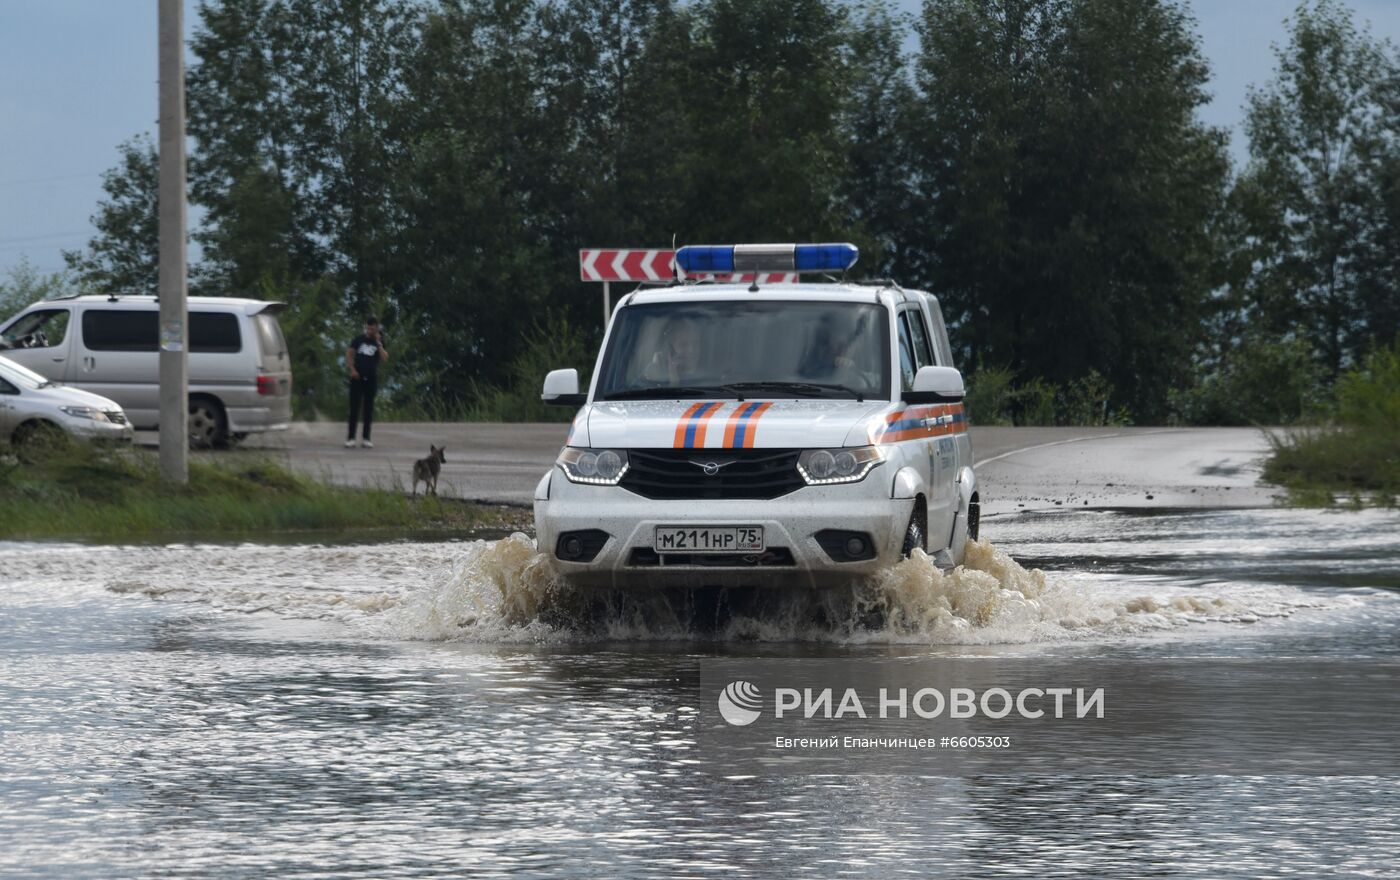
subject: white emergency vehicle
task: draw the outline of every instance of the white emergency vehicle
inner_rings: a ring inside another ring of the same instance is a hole
[[[612,316],[587,394],[581,393],[576,369],[554,370],[544,380],[543,400],[580,408],[557,462],[534,492],[538,545],[568,584],[582,586],[629,587],[792,584],[833,586],[883,569],[920,547],[945,567],[961,563],[966,541],[977,537],[979,499],[964,409],[964,383],[953,362],[939,303],[933,296],[887,283],[832,282],[795,284],[687,283],[637,290],[624,298]],[[687,276],[774,272],[843,275],[859,257],[852,244],[688,246],[675,253],[676,264]]]

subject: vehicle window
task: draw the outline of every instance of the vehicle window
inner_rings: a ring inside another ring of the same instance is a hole
[[[151,310],[86,309],[81,318],[83,342],[88,350],[97,351],[153,352],[158,350],[158,312]]]
[[[3,341],[0,349],[40,348],[57,347],[65,341],[70,316],[69,309],[45,309],[32,312],[20,318],[0,336]]]
[[[929,338],[923,318],[922,311],[918,309],[911,309],[906,312],[911,333],[911,341],[916,362],[919,367],[936,365],[929,342]]]
[[[3,378],[0,378],[0,394],[7,395],[15,395],[19,393],[18,389],[12,384]]]
[[[285,340],[276,316],[267,312],[262,312],[255,316],[253,321],[257,331],[262,353],[269,356],[285,354],[287,350]]]
[[[721,386],[745,386],[738,393],[754,398],[781,396],[888,399],[889,311],[874,303],[772,300],[654,303],[626,307],[616,317],[602,365],[597,391],[598,399],[621,397],[647,398],[702,397],[725,394]]]
[[[927,300],[933,320],[932,330],[934,335],[933,339],[938,352],[940,365],[951,367],[955,366],[953,361],[951,349],[948,341],[946,327],[940,306],[936,299],[929,297]]]
[[[906,391],[912,390],[917,367],[912,350],[908,320],[908,311],[899,313],[898,325],[899,331],[899,348],[901,379],[902,389]]]
[[[238,353],[242,348],[241,332],[237,315],[231,313],[211,312],[190,312],[189,319],[190,352],[195,353]]]

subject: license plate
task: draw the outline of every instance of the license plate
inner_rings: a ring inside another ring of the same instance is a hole
[[[736,527],[656,527],[654,534],[654,548],[656,552],[750,553],[764,551],[763,527],[740,526]]]

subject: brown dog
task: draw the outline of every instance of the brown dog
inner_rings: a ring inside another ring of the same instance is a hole
[[[422,481],[425,485],[425,494],[436,495],[437,482],[441,467],[445,460],[445,447],[439,448],[430,444],[430,456],[415,461],[413,467],[413,496],[416,497],[417,484]]]

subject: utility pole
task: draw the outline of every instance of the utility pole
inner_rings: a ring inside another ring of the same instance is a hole
[[[185,103],[183,50],[183,0],[159,0],[158,55],[159,101],[158,237],[159,241],[158,289],[160,330],[159,373],[159,466],[164,481],[183,485],[188,482],[188,426],[186,212]]]

